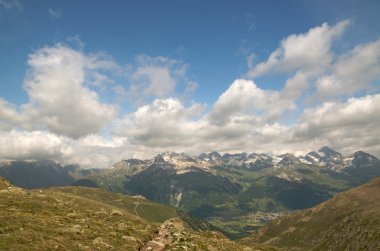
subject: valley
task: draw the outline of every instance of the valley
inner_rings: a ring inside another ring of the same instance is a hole
[[[98,188],[74,187],[59,187],[28,190],[14,186],[4,179],[0,178],[0,249],[5,250],[146,250],[160,251],[165,250],[264,250],[272,251],[279,250],[378,250],[380,246],[380,197],[380,177],[363,185],[335,195],[332,199],[311,208],[283,214],[275,214],[258,212],[249,216],[254,221],[271,221],[244,238],[235,241],[227,238],[209,224],[175,208],[152,202],[140,196],[128,196],[111,192]]]
[[[41,188],[53,186],[71,185],[106,189],[113,192],[140,197],[176,208],[208,222],[214,228],[230,238],[235,239],[248,236],[268,222],[292,211],[310,208],[331,198],[338,193],[365,183],[380,176],[380,161],[370,154],[360,151],[346,157],[328,147],[322,147],[317,151],[311,152],[304,156],[263,154],[221,154],[214,152],[191,156],[184,153],[166,152],[147,160],[128,159],[115,163],[110,169],[83,169],[76,165],[62,166],[58,163],[50,161],[34,162],[19,161],[0,164],[0,174],[17,186],[25,188]],[[132,212],[145,207],[137,199],[133,205]]]
[[[265,223],[252,220],[251,215],[261,212],[271,215],[281,214],[286,212],[308,208],[314,206],[331,198],[337,193],[367,182],[373,178],[380,176],[380,162],[373,156],[361,151],[356,152],[350,156],[346,157],[328,147],[322,147],[317,151],[311,152],[304,156],[297,157],[292,154],[277,155],[263,154],[226,154],[222,155],[216,152],[206,153],[195,156],[179,153],[170,152],[161,154],[150,160],[124,160],[117,163],[110,169],[103,171],[95,171],[83,177],[94,181],[101,187],[126,194],[140,194],[151,200],[181,209],[209,222],[221,230],[230,238],[240,238],[248,235]]]
[[[353,189],[337,194],[331,199],[323,203],[309,209],[298,211],[272,221],[249,237],[239,241],[242,243],[254,243],[258,242],[282,247],[286,250],[380,250],[380,178],[376,178],[368,183]]]

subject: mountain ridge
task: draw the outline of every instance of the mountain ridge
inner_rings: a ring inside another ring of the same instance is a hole
[[[131,195],[141,195],[156,202],[166,204],[193,214],[209,222],[220,229],[231,238],[239,238],[247,235],[255,229],[265,224],[266,220],[258,220],[263,213],[266,218],[272,219],[277,217],[278,213],[308,208],[331,198],[337,193],[362,184],[376,177],[380,177],[380,161],[375,157],[362,151],[358,151],[346,158],[329,147],[323,147],[318,150],[299,157],[289,154],[276,155],[251,153],[231,154],[222,155],[216,152],[199,154],[197,158],[184,153],[165,152],[147,160],[129,159],[115,163],[111,169],[82,169],[78,166],[61,166],[54,162],[42,162],[42,164],[51,163],[52,169],[45,173],[46,165],[39,169],[38,162],[23,162],[23,167],[28,172],[16,172],[17,176],[10,176],[12,168],[12,163],[7,163],[5,167],[0,164],[0,175],[8,178],[11,182],[18,181],[26,181],[25,185],[18,183],[19,187],[30,188],[32,183],[33,188],[62,185],[61,177],[68,184],[104,188],[110,191]],[[51,170],[65,170],[52,175]],[[16,164],[16,170],[20,169]],[[69,176],[69,182],[65,179]],[[50,181],[60,181],[55,183]]]
[[[142,160],[133,159],[123,160],[115,163],[111,168],[118,168],[130,166],[122,163],[129,163],[138,161],[142,165],[149,166],[154,163],[159,164],[171,164],[173,169],[180,173],[186,172],[198,169],[211,172],[210,167],[217,165],[224,165],[257,169],[269,167],[282,167],[297,164],[314,165],[330,169],[342,173],[345,169],[355,167],[359,168],[363,165],[368,165],[362,161],[366,159],[372,162],[380,161],[374,156],[360,150],[348,156],[344,156],[340,153],[326,146],[322,146],[317,152],[313,151],[303,156],[296,156],[292,153],[280,154],[279,155],[262,153],[261,154],[255,153],[226,153],[222,155],[217,152],[203,153],[193,156],[185,153],[167,152],[162,153],[150,159]]]

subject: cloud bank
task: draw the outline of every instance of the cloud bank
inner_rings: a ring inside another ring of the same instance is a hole
[[[133,62],[122,65],[114,61],[111,56],[104,53],[86,53],[61,43],[34,51],[28,57],[28,68],[23,85],[28,97],[28,102],[19,105],[10,103],[5,97],[0,98],[0,159],[54,159],[64,163],[78,163],[85,167],[109,167],[118,160],[131,157],[146,158],[164,151],[182,151],[194,154],[207,151],[236,152],[306,153],[323,145],[328,145],[346,154],[362,149],[380,157],[380,96],[379,92],[380,68],[380,39],[357,45],[339,53],[332,48],[338,45],[342,36],[349,28],[349,21],[343,21],[334,25],[324,24],[301,34],[292,34],[282,40],[263,62],[250,62],[244,78],[236,79],[218,98],[213,104],[203,104],[184,97],[190,97],[200,84],[193,81],[189,76],[189,65],[173,58],[138,55]],[[260,82],[260,75],[281,74],[287,77],[280,89],[273,90],[264,88],[265,84]],[[125,102],[118,101],[121,96]]]

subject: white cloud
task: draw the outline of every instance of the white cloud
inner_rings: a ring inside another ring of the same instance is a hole
[[[193,153],[215,150],[228,152],[229,151],[246,151],[249,149],[263,149],[268,143],[269,138],[275,138],[282,135],[286,127],[282,126],[277,123],[268,123],[261,117],[250,114],[238,113],[230,115],[229,119],[222,124],[215,123],[211,120],[209,114],[202,114],[202,105],[196,104],[186,107],[177,99],[170,98],[168,99],[158,99],[150,104],[139,107],[136,112],[128,115],[121,121],[117,125],[114,130],[115,135],[127,138],[130,145],[138,156],[143,157],[148,157],[159,152],[171,150]]]
[[[348,25],[348,21],[342,21],[331,27],[326,22],[320,26],[310,29],[307,33],[290,35],[285,39],[281,41],[281,46],[271,53],[267,61],[258,64],[251,68],[246,75],[250,78],[254,78],[258,76],[266,74],[270,71],[291,72],[302,68],[307,71],[313,71],[330,64],[333,56],[331,50],[332,43],[338,38],[339,38]]]
[[[51,47],[45,47],[32,53],[29,57],[28,62],[29,69],[24,81],[24,86],[30,101],[18,106],[0,98],[0,128],[4,141],[0,141],[1,146],[0,159],[6,159],[45,158],[58,160],[64,163],[78,163],[87,167],[107,167],[122,158],[142,153],[130,151],[129,142],[124,136],[114,136],[107,134],[107,126],[115,122],[116,109],[114,105],[101,102],[100,92],[94,90],[108,88],[123,97],[130,94],[124,87],[113,80],[114,74],[122,74],[122,68],[106,53],[86,54],[61,44],[57,44]],[[147,76],[149,80],[144,87],[138,86],[144,90],[146,95],[151,95],[162,86],[172,81],[174,90],[179,81],[183,81],[187,94],[195,90],[198,85],[185,77],[186,65],[174,60],[163,57],[152,58],[147,56],[141,56],[137,59],[137,65],[132,72],[133,77],[137,79]],[[185,109],[179,101],[169,98],[155,101],[146,115],[155,114],[150,118],[144,118],[144,106],[139,108],[133,115],[134,123],[127,128],[128,136],[133,135],[137,140],[142,134],[154,133],[154,121],[164,121],[169,114],[174,121],[178,115],[181,121],[185,121],[186,116],[196,116],[203,107],[197,104]],[[162,68],[168,78],[163,82],[160,78],[161,74],[155,75]],[[163,97],[174,91],[170,88],[161,93]],[[6,142],[12,140],[19,141],[8,148]],[[144,126],[145,131],[141,133],[138,129],[139,124]],[[103,129],[108,138],[104,138],[99,132]],[[168,130],[164,125],[170,126],[170,122],[161,126],[161,130]],[[145,148],[143,143],[139,149]],[[174,132],[177,128],[171,127]],[[151,142],[155,141],[152,135]]]
[[[282,92],[282,95],[287,98],[292,100],[296,100],[298,98],[303,94],[305,90],[309,88],[310,84],[310,80],[312,76],[312,74],[306,72],[299,70],[301,71],[298,71],[291,77],[286,81],[285,86]]]
[[[9,128],[10,131],[13,126],[15,126],[24,122],[24,118],[17,112],[16,107],[12,104],[1,98],[0,99],[0,119],[1,117],[0,124],[0,129],[4,129]]]
[[[347,153],[361,149],[367,150],[375,154],[380,154],[380,145],[378,141],[380,137],[379,127],[380,123],[380,93],[359,98],[350,98],[346,103],[326,103],[314,109],[307,109],[301,117],[299,122],[292,130],[293,135],[292,140],[305,142],[310,141],[316,141],[327,144],[342,150]]]
[[[22,5],[21,4],[18,0],[0,0],[0,9],[3,8],[7,10],[12,9],[19,10],[17,11],[22,11],[23,9]]]
[[[155,99],[152,104],[139,107],[135,113],[127,115],[121,123],[116,127],[115,131],[117,135],[126,136],[133,143],[148,145],[153,147],[158,146],[164,147],[166,143],[170,147],[181,144],[186,140],[190,140],[190,138],[198,126],[192,119],[200,114],[203,108],[201,104],[195,104],[189,107],[184,107],[178,99],[169,98],[167,99]]]
[[[20,132],[14,130],[10,131],[0,131],[0,155],[2,159],[65,159],[73,153],[74,149],[66,145],[65,139],[56,135],[51,133],[38,131],[30,132]]]
[[[315,95],[319,98],[323,98],[325,99],[333,97],[341,96],[346,94],[350,95],[358,91],[374,89],[371,85],[376,81],[380,80],[380,39],[377,40],[366,44],[361,44],[352,49],[349,53],[340,56],[334,66],[330,75],[325,75],[319,78],[316,83],[317,91]]]
[[[70,140],[70,145],[76,150],[70,157],[63,160],[67,163],[75,163],[79,164],[84,167],[109,168],[116,162],[123,158],[132,157],[130,150],[124,137],[114,137],[106,138],[98,134],[92,134],[81,138],[77,140]]]
[[[275,72],[284,74],[288,77],[282,89],[274,90],[260,88],[253,80],[237,79],[221,94],[215,103],[209,105],[196,103],[190,96],[200,85],[187,77],[188,67],[185,63],[166,57],[151,57],[144,55],[137,57],[134,65],[129,64],[123,69],[106,53],[86,54],[61,44],[43,48],[32,53],[28,61],[29,69],[23,84],[30,100],[19,107],[0,97],[0,159],[51,158],[67,163],[78,163],[87,167],[108,167],[120,159],[132,157],[147,158],[164,151],[182,151],[195,154],[215,150],[223,152],[262,152],[283,153],[288,152],[305,153],[325,145],[329,145],[346,154],[362,149],[380,157],[379,128],[380,96],[378,86],[380,75],[380,39],[366,44],[357,45],[347,53],[335,54],[332,47],[345,29],[348,22],[344,21],[332,26],[324,24],[305,33],[286,37],[266,61],[252,66],[248,75],[254,77]],[[107,91],[119,98],[128,98],[137,108],[131,105],[124,109],[129,112],[116,117],[117,107],[102,100],[115,98],[102,96]],[[302,102],[307,94],[314,98],[313,108]],[[122,75],[128,80],[128,85],[115,80]]]
[[[380,94],[357,98],[352,98],[344,103],[326,103],[316,108],[306,110],[297,123],[287,126],[277,122],[268,122],[263,117],[246,113],[232,114],[229,120],[222,124],[216,124],[209,120],[209,113],[203,114],[203,105],[195,104],[186,107],[177,99],[172,98],[155,100],[150,104],[139,107],[135,112],[127,115],[115,125],[113,132],[114,136],[108,139],[98,134],[92,134],[76,140],[46,132],[1,132],[0,149],[1,158],[21,159],[26,158],[51,158],[59,160],[65,163],[78,163],[86,167],[109,167],[115,162],[123,158],[135,157],[142,158],[149,158],[160,152],[167,151],[182,151],[195,154],[206,151],[217,150],[223,152],[269,152],[276,153],[295,152],[299,154],[317,149],[322,145],[329,145],[348,154],[360,149],[376,154],[380,153],[380,146],[377,140],[380,136],[378,129],[380,114]]]
[[[292,101],[281,96],[280,92],[271,90],[264,90],[259,88],[253,81],[240,79],[234,81],[231,85],[218,99],[214,105],[209,118],[217,123],[223,122],[227,120],[232,116],[242,114],[258,115],[265,114],[263,117],[270,119],[277,119],[283,111],[295,109],[295,107]]]
[[[253,78],[272,73],[285,73],[290,75],[286,82],[282,92],[282,96],[295,100],[299,98],[308,91],[308,95],[314,100],[325,100],[343,97],[354,94],[359,91],[374,91],[377,87],[373,85],[379,82],[380,76],[380,39],[366,44],[359,44],[347,53],[339,55],[336,55],[332,50],[333,43],[338,40],[346,29],[349,23],[348,21],[342,21],[330,27],[326,22],[320,26],[310,29],[307,33],[290,35],[281,42],[281,46],[271,53],[266,61],[253,65],[250,60],[247,76]]]
[[[377,129],[380,122],[380,95],[373,95],[360,98],[352,98],[342,103],[326,103],[314,109],[307,109],[298,121],[291,125],[284,125],[278,122],[270,122],[262,116],[248,113],[232,113],[224,123],[214,123],[210,118],[210,113],[204,114],[199,114],[200,109],[193,106],[185,107],[176,99],[156,100],[152,104],[140,107],[137,111],[126,118],[119,126],[119,134],[128,138],[130,145],[139,157],[148,157],[159,152],[171,150],[193,153],[215,150],[226,152],[269,152],[276,153],[295,152],[299,154],[318,149],[321,145],[329,145],[348,154],[361,149],[377,155],[380,153],[380,146],[376,139],[380,137]]]
[[[187,69],[187,65],[179,61],[166,57],[152,57],[145,55],[141,55],[136,58],[136,65],[133,66],[128,76],[131,82],[128,90],[130,99],[135,103],[140,104],[144,103],[147,100],[151,100],[157,98],[166,98],[174,94],[178,85],[182,82],[186,83],[189,81],[186,76]]]
[[[199,88],[199,84],[198,83],[193,81],[190,81],[186,83],[185,91],[185,95],[186,93],[187,95],[192,93],[198,89]]]
[[[164,97],[172,93],[175,89],[175,84],[176,84],[175,80],[171,77],[169,69],[164,67],[145,66],[140,68],[134,73],[133,78],[135,81],[137,80],[146,78],[146,80],[149,84],[143,91],[144,96],[151,96],[155,95],[159,97]]]
[[[62,16],[62,15],[59,11],[51,9],[52,8],[48,8],[48,12],[50,17],[51,17],[52,20],[56,20],[61,18]]]
[[[42,131],[33,131],[31,132],[12,130],[10,131],[0,131],[0,159],[16,160],[35,159],[39,160],[50,159],[56,160],[63,164],[78,164],[85,168],[93,167],[100,168],[108,168],[125,156],[133,156],[127,150],[124,144],[126,139],[118,137],[107,139],[99,135],[89,135],[78,140],[68,138],[64,136],[59,136],[53,133]]]
[[[88,57],[82,53],[60,44],[51,47],[46,47],[39,50],[30,55],[28,61],[29,68],[28,73],[25,79],[24,85],[29,97],[29,102],[20,106],[19,113],[12,105],[2,102],[1,106],[0,119],[14,126],[30,130],[37,129],[47,129],[56,134],[77,138],[88,134],[95,133],[108,124],[114,117],[116,113],[116,109],[114,106],[100,102],[98,94],[85,86],[86,71],[95,71],[99,68],[103,68],[109,66],[103,61],[97,61],[95,56]]]
[[[208,151],[211,149],[236,149],[238,141],[245,140],[247,135],[252,131],[252,123],[256,119],[249,116],[236,116],[223,125],[217,125],[212,123],[208,120],[207,116],[202,114],[204,105],[196,104],[186,107],[177,99],[169,98],[167,99],[157,99],[150,104],[139,107],[136,112],[128,115],[121,121],[119,122],[114,131],[116,135],[126,137],[134,150],[137,156],[144,157],[151,157],[151,155],[164,151],[182,151],[190,153],[198,153],[201,151]]]

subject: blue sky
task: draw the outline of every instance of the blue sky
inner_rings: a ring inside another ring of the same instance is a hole
[[[190,73],[195,80],[202,84],[197,95],[202,102],[215,101],[219,93],[223,92],[235,78],[245,73],[247,66],[245,61],[246,53],[254,52],[259,59],[265,59],[278,45],[280,40],[289,35],[303,32],[324,22],[333,23],[349,18],[353,20],[351,39],[338,46],[349,47],[356,43],[374,39],[380,35],[380,30],[376,27],[379,20],[380,5],[378,1],[220,1],[156,1],[153,5],[151,1],[115,1],[111,4],[101,1],[91,1],[91,5],[85,1],[52,1],[19,1],[23,9],[1,10],[1,37],[0,52],[6,60],[0,61],[0,77],[2,93],[9,93],[8,97],[17,103],[24,102],[26,98],[20,87],[27,67],[25,63],[28,55],[34,50],[59,42],[69,43],[69,37],[79,36],[85,45],[84,52],[103,51],[113,56],[117,62],[124,63],[132,60],[134,56],[141,54],[156,56],[168,56],[183,60],[190,66]],[[259,82],[260,86],[278,89],[283,85],[268,77]],[[51,15],[49,11],[56,13],[57,17]]]
[[[346,153],[361,148],[379,156],[380,145],[374,143],[379,135],[373,133],[378,121],[374,120],[379,90],[379,77],[380,1],[374,1],[154,1],[40,1],[0,0],[0,130],[4,142],[21,138],[26,142],[15,144],[12,151],[0,150],[0,159],[51,158],[66,162],[77,162],[89,165],[99,162],[99,157],[106,165],[117,159],[133,156],[150,156],[164,150],[185,151],[195,154],[204,151],[292,152],[302,153],[326,143]],[[351,116],[363,105],[368,105],[361,120],[365,128],[359,122],[342,117],[343,125],[332,119],[343,113]],[[35,152],[31,150],[34,141],[44,142],[56,150]],[[72,101],[78,105],[66,104],[67,99],[56,95],[78,91],[78,101],[73,94]],[[346,137],[353,129],[358,130],[357,137]],[[64,60],[53,67],[56,57]],[[166,124],[168,118],[178,122]],[[14,154],[21,148],[25,154]],[[65,111],[73,111],[71,118]]]

